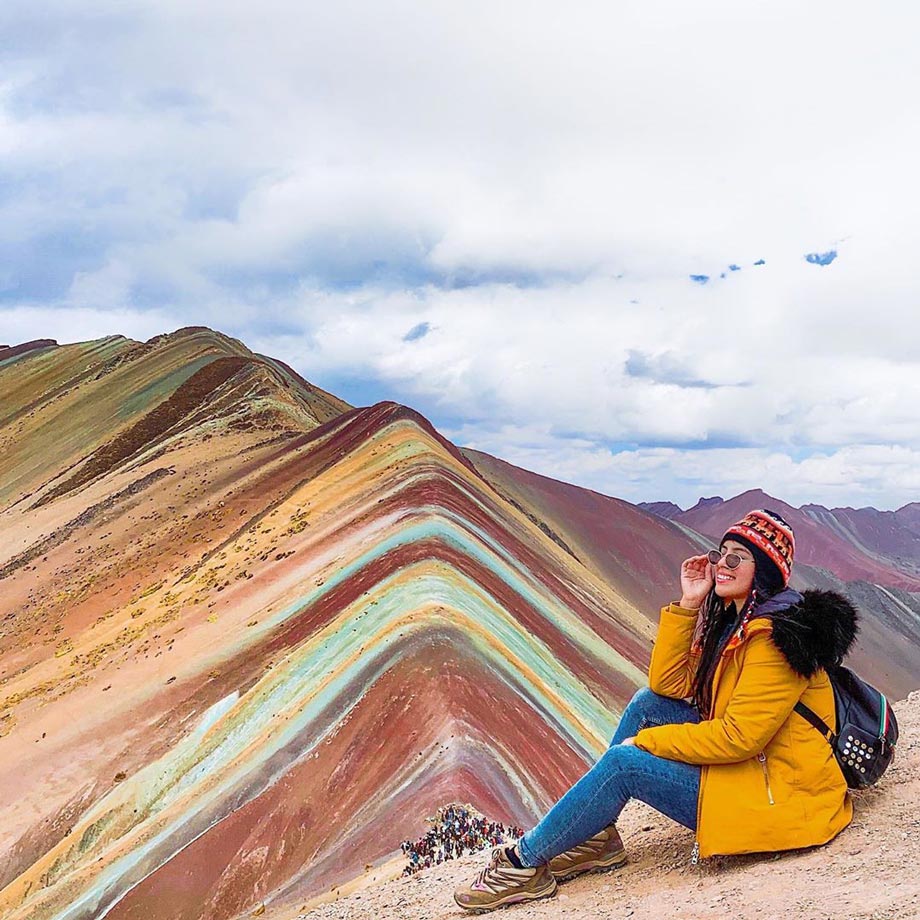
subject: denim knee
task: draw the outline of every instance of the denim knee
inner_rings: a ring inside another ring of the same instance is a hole
[[[595,766],[595,768],[602,765],[601,769],[615,769],[619,771],[630,769],[637,760],[641,760],[641,755],[648,755],[645,751],[633,745],[617,745],[609,748],[602,756]]]
[[[662,716],[661,712],[663,705],[669,709],[674,706],[674,701],[660,695],[656,693],[647,687],[641,687],[636,691],[624,710],[616,730],[610,742],[611,746],[619,743],[624,740],[627,736],[634,735],[643,728],[650,725],[659,725],[673,720]]]
[[[664,775],[676,772],[686,765],[660,758],[634,745],[618,745],[609,748],[594,767],[609,781],[612,780],[618,789],[628,796],[633,796],[640,786],[654,785],[656,779]]]
[[[648,687],[639,687],[631,699],[629,705],[635,704],[641,706],[656,702],[663,698]]]

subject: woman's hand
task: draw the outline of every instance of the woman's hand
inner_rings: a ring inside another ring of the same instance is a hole
[[[621,745],[628,746],[635,746],[635,736],[627,738],[620,742]]]
[[[682,594],[680,606],[690,609],[699,609],[714,584],[714,578],[711,564],[706,554],[689,557],[682,563],[680,577]]]

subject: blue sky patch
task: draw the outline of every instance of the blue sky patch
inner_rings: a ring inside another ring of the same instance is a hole
[[[403,336],[403,341],[410,342],[415,341],[424,337],[429,333],[431,327],[428,322],[423,322],[416,325]]]
[[[838,254],[836,250],[830,250],[824,253],[810,253],[805,255],[805,260],[812,264],[827,265],[834,261]]]
[[[99,270],[105,263],[104,243],[89,233],[82,233],[80,226],[66,225],[62,223],[59,228],[30,238],[10,242],[0,241],[0,265],[4,266],[3,290],[0,298],[7,302],[57,301],[65,297],[77,272]]]

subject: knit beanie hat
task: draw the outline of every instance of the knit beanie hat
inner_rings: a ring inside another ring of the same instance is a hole
[[[768,509],[750,511],[742,520],[730,526],[722,538],[722,542],[730,538],[744,544],[751,549],[758,565],[766,558],[776,569],[784,587],[788,584],[794,555],[794,537],[792,527],[777,513]]]

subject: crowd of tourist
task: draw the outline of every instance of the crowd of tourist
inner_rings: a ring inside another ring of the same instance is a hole
[[[425,820],[433,827],[416,841],[406,840],[400,845],[409,862],[402,875],[410,875],[424,868],[510,840],[516,839],[523,834],[523,829],[487,820],[470,805],[451,804],[438,809],[435,815]]]

